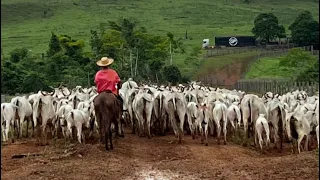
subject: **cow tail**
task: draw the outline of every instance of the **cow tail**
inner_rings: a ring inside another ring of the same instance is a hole
[[[298,134],[296,130],[295,123],[296,122],[298,121],[295,119],[290,119],[290,123],[289,121],[290,125],[290,133],[288,135],[290,141],[292,137],[296,139],[298,139]]]
[[[76,108],[76,95],[73,99],[73,104],[75,110]]]
[[[223,118],[224,124],[227,120],[227,116],[226,111],[228,109],[223,108],[222,111]]]
[[[249,118],[250,116],[250,121],[248,123],[248,131],[247,129],[248,135],[248,139],[250,136],[250,127],[253,126],[252,121],[253,123],[252,117],[253,113],[252,108],[253,101],[251,97],[249,101],[248,100],[248,105],[250,114]]]
[[[280,114],[279,120],[278,122],[278,126],[279,130],[278,132],[280,139],[280,147],[282,150],[283,136],[283,123],[284,119],[282,119],[282,113],[280,108],[279,106],[277,107],[278,115]]]
[[[174,110],[176,110],[176,100],[174,96],[173,96],[172,100],[173,102]]]
[[[19,107],[19,99],[17,97],[15,104],[13,104],[17,107]],[[15,111],[15,115],[17,118],[18,114],[18,108],[16,108]]]
[[[239,122],[237,122],[240,128],[241,117],[241,113],[239,109],[240,108],[236,109],[235,107],[233,108],[237,116],[237,121]]]
[[[74,119],[74,115],[73,111],[69,112],[71,113],[71,117],[73,121]]]
[[[160,107],[159,112],[159,117],[161,117],[162,107],[162,93],[160,93],[159,96],[159,109]]]

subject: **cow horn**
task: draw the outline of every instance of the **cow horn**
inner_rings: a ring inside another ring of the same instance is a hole
[[[184,87],[181,87],[180,91],[181,89],[181,92],[184,92]]]
[[[47,96],[49,94],[45,93],[45,95],[42,90],[40,91],[43,96]]]
[[[68,95],[65,94],[62,88],[61,92],[64,96],[68,96]],[[70,95],[71,94],[70,92],[69,96]]]
[[[53,92],[49,93],[47,94],[51,96],[55,93],[55,89]]]

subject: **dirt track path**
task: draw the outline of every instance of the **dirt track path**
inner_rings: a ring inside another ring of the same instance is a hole
[[[291,154],[290,150],[286,149],[286,153],[261,155],[257,151],[230,143],[218,146],[215,139],[214,141],[211,136],[208,147],[201,144],[199,139],[193,141],[190,136],[185,136],[183,144],[179,145],[174,136],[170,135],[162,137],[155,137],[151,139],[141,138],[127,133],[125,138],[116,139],[114,143],[115,149],[111,152],[106,152],[95,144],[77,145],[73,147],[76,153],[67,157],[60,158],[69,148],[64,147],[63,143],[59,143],[55,146],[36,146],[34,140],[22,141],[27,143],[21,144],[13,144],[2,147],[1,156],[2,171],[1,176],[2,179],[38,179],[42,178],[47,179],[113,179],[117,180],[122,179],[219,179],[314,179],[318,179],[318,157],[314,151],[304,152],[300,154]],[[20,153],[41,153],[41,156],[18,159],[11,159],[11,155]]]

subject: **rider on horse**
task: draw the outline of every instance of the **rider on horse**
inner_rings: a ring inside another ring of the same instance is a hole
[[[98,71],[95,76],[95,80],[94,80],[97,87],[97,90],[99,94],[102,92],[107,91],[111,92],[119,99],[121,103],[121,108],[122,106],[123,101],[119,93],[119,88],[120,90],[122,84],[119,76],[116,71],[112,69],[109,67],[113,62],[114,60],[111,58],[106,57],[102,57],[96,64],[101,67],[101,70]]]

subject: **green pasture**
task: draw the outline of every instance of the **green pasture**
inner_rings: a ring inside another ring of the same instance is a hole
[[[280,57],[266,57],[258,60],[253,63],[250,68],[246,74],[245,78],[248,79],[256,79],[254,78],[263,79],[278,79],[289,78],[293,76],[296,72],[295,73],[295,68],[283,67],[279,66],[280,61]]]
[[[50,37],[52,31],[58,34],[66,34],[76,39],[83,39],[86,43],[85,50],[90,51],[89,42],[91,29],[99,29],[99,24],[105,23],[109,20],[116,20],[122,17],[127,18],[133,18],[138,20],[138,25],[146,27],[148,31],[155,34],[164,35],[168,32],[172,32],[177,37],[185,37],[186,29],[188,32],[188,39],[183,40],[187,50],[195,46],[201,46],[202,40],[206,38],[210,38],[210,44],[214,44],[214,36],[243,35],[251,35],[251,31],[254,19],[259,13],[266,12],[273,12],[279,19],[280,23],[287,27],[293,22],[299,11],[306,10],[311,11],[315,18],[319,21],[319,0],[253,0],[250,4],[246,4],[241,0],[201,0],[197,1],[191,0],[134,0],[130,1],[126,0],[94,0],[90,1],[84,0],[1,0],[1,31],[2,53],[7,54],[14,49],[25,47],[31,50],[32,54],[39,54],[43,53],[47,50]],[[191,71],[191,67],[186,67],[184,61],[187,55],[174,54],[174,64],[178,65],[183,71]]]

